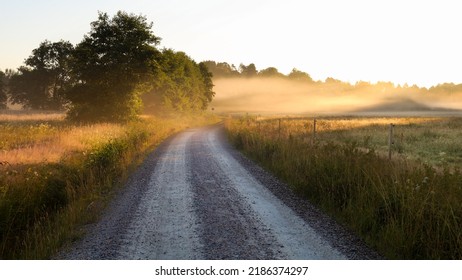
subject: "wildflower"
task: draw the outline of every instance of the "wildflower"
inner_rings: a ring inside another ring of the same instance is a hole
[[[429,179],[428,177],[425,177],[422,182],[422,184],[427,184]]]
[[[414,189],[415,191],[419,191],[421,187],[418,183]]]

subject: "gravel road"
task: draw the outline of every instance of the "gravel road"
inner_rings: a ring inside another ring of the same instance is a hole
[[[222,126],[218,125],[197,129],[189,129],[170,138],[154,151],[131,177],[125,188],[119,192],[98,223],[89,226],[85,237],[56,257],[64,259],[264,259],[375,259],[380,257],[364,245],[361,241],[310,204],[294,195],[288,187],[243,156],[229,145]]]

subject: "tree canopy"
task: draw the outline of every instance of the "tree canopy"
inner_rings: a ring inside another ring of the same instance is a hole
[[[67,103],[64,95],[70,84],[70,76],[69,59],[73,50],[73,46],[70,42],[62,41],[52,43],[48,41],[43,41],[40,46],[32,51],[32,55],[24,61],[26,65],[19,68],[17,72],[12,75],[9,85],[11,102],[14,104],[21,104],[24,108],[37,109],[62,110]]]
[[[208,69],[212,74],[213,72],[213,76],[217,78],[223,78],[236,77],[240,76],[240,72],[238,71],[234,65],[231,65],[225,62],[218,62],[207,60],[209,61],[204,61],[202,62]]]
[[[273,77],[271,78],[280,77],[278,78],[284,77],[284,75],[278,71],[278,69],[274,67],[269,67],[267,68],[262,70],[258,72],[258,75],[262,77]]]
[[[119,11],[112,19],[105,13],[100,13],[97,21],[91,22],[91,32],[84,37],[83,41],[76,46],[72,59],[72,66],[75,83],[72,89],[67,93],[67,97],[72,103],[69,115],[72,119],[83,120],[128,120],[135,117],[141,108],[141,102],[140,95],[149,89],[157,72],[160,53],[155,47],[161,40],[152,33],[152,23],[148,23],[145,17]]]
[[[131,14],[119,11],[112,17],[105,13],[99,13],[97,20],[91,23],[91,30],[76,47],[66,41],[52,42],[46,40],[39,45],[25,61],[25,65],[5,76],[2,71],[0,82],[0,108],[6,107],[7,99],[6,85],[10,99],[13,104],[20,104],[26,109],[46,109],[50,110],[67,109],[69,118],[78,121],[125,121],[136,117],[142,108],[142,100],[146,107],[154,108],[158,111],[167,111],[196,112],[206,109],[214,95],[212,77],[205,63],[198,64],[184,53],[166,49],[161,51],[156,48],[161,39],[152,32],[153,23],[143,16]]]
[[[168,111],[189,112],[193,112],[206,109],[208,104],[214,96],[212,79],[212,75],[208,70],[204,63],[198,64],[183,52],[176,52],[170,49],[163,49],[159,63],[160,67],[159,76],[152,91],[148,95],[145,99],[146,106],[152,108],[156,106]]]
[[[7,107],[7,99],[8,101],[6,90],[6,76],[4,72],[0,71],[0,109],[6,109]]]
[[[239,69],[240,67],[241,76],[249,78],[254,77],[258,74],[258,72],[254,63],[252,63],[247,66],[243,65],[245,64],[240,64]]]
[[[293,68],[293,69],[289,74],[287,77],[290,79],[302,82],[313,83],[315,83],[314,82],[310,75],[307,73],[300,71],[295,68]]]

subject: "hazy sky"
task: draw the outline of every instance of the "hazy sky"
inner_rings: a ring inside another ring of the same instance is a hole
[[[462,28],[461,2],[457,0],[423,0],[419,1],[399,0],[191,0],[81,0],[77,1],[55,0],[0,0],[0,69],[19,67],[35,48],[45,39],[56,41],[63,39],[76,44],[90,31],[90,22],[96,20],[98,10],[112,15],[119,10],[147,16],[148,20],[154,22],[154,33],[162,38],[161,46],[185,52],[198,62],[205,60],[225,61],[234,65],[255,63],[259,70],[273,66],[286,75],[294,68],[307,72],[316,80],[331,77],[352,82],[362,80],[374,82],[380,80],[429,86],[444,82],[462,83]]]

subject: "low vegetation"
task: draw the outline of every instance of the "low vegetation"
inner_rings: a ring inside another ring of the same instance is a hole
[[[342,118],[317,120],[317,136],[313,135],[313,119],[278,120],[274,119],[263,120],[248,116],[240,119],[230,119],[226,123],[229,136],[234,145],[291,185],[299,193],[318,205],[357,233],[371,246],[387,258],[394,259],[462,259],[462,211],[460,207],[462,200],[462,176],[458,167],[462,159],[459,149],[462,120],[454,118]],[[389,123],[395,123],[395,132],[392,161],[387,158]]]
[[[121,185],[130,171],[141,161],[146,153],[167,137],[180,130],[188,127],[212,122],[217,120],[208,116],[197,117],[183,117],[164,119],[146,116],[125,124],[98,123],[83,125],[72,124],[65,120],[63,116],[38,114],[27,117],[23,115],[3,114],[0,119],[0,259],[40,259],[52,257],[62,245],[80,235],[79,229],[96,218],[116,187]]]

